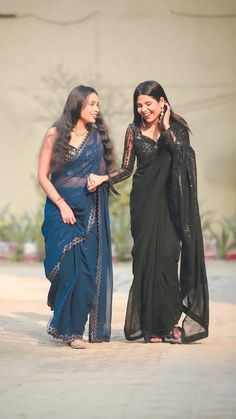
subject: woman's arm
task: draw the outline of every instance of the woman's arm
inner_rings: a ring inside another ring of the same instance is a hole
[[[58,206],[64,223],[68,223],[75,224],[76,220],[72,210],[66,203],[63,197],[61,197],[52,183],[49,179],[50,170],[50,166],[52,157],[54,143],[56,139],[57,133],[56,128],[52,127],[47,132],[43,141],[40,152],[38,166],[38,181],[40,185],[46,194],[51,200],[54,204]]]
[[[164,131],[162,133],[162,137],[172,153],[174,153],[179,150],[182,145],[189,145],[189,134],[188,129],[181,124],[176,122],[172,123],[170,127],[171,108],[169,104],[170,103],[165,102],[166,111],[165,111],[163,119],[163,127]]]
[[[183,146],[190,146],[189,133],[188,129],[179,123],[174,122],[171,126],[171,127],[167,129],[162,133],[162,137],[165,143],[168,147],[172,154],[181,151]]]
[[[93,192],[101,183],[108,181],[112,185],[128,178],[132,174],[135,160],[134,137],[134,133],[130,125],[129,125],[126,132],[125,138],[124,149],[121,168],[118,170],[113,172],[108,175],[100,176],[93,174],[90,175],[88,179],[88,191]]]

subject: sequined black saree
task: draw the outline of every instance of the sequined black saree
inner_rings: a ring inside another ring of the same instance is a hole
[[[128,177],[132,174],[135,158],[137,156],[137,169],[133,177],[133,184],[130,198],[131,220],[131,232],[135,243],[132,250],[133,262],[133,281],[129,294],[125,324],[125,335],[128,340],[134,340],[143,337],[147,341],[154,336],[165,336],[181,318],[183,334],[182,341],[187,343],[207,337],[208,333],[208,291],[201,230],[197,199],[197,189],[195,155],[189,143],[189,135],[187,129],[173,121],[170,129],[164,132],[157,142],[143,135],[138,127],[131,123],[127,129],[122,169],[110,175],[110,182],[115,183]],[[179,275],[178,270],[179,256],[181,261]]]

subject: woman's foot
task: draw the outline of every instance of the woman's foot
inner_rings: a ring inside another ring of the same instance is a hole
[[[70,342],[69,341],[69,345],[72,347],[70,348],[77,349],[86,349],[87,347],[83,342],[81,339],[76,339]]]
[[[164,342],[167,343],[182,343],[182,329],[177,325],[175,325],[168,335],[167,334],[164,338]]]
[[[163,339],[162,341],[162,338],[158,337],[151,337],[149,340],[150,343],[162,343]]]

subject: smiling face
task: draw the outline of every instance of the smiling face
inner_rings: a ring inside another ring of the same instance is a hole
[[[151,96],[145,95],[139,95],[137,99],[137,111],[138,113],[148,124],[157,123],[158,121],[161,110],[164,105],[164,99],[161,97],[159,101],[158,101]]]
[[[88,123],[95,123],[96,121],[97,116],[99,112],[99,99],[96,93],[91,93],[86,99],[84,104],[81,110],[80,116],[80,120],[84,123],[85,127]]]

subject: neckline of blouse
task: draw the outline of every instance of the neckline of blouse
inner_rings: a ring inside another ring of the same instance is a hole
[[[137,127],[139,132],[141,136],[146,138],[155,143],[156,144],[157,144],[162,134],[160,133],[159,137],[155,139],[150,137],[146,135],[142,132],[141,127]]]
[[[68,146],[74,149],[78,152],[83,146],[87,140],[93,130],[93,128],[89,128],[87,133],[78,147],[75,146],[69,143]]]

